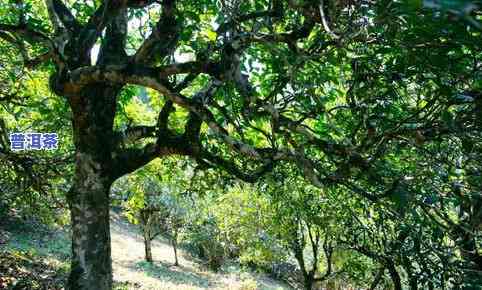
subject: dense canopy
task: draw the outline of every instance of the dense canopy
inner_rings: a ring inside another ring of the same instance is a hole
[[[112,289],[109,224],[110,188],[116,180],[141,168],[157,158],[167,160],[173,156],[187,156],[189,165],[184,167],[200,191],[210,191],[220,181],[256,183],[246,191],[254,197],[263,194],[256,204],[267,215],[261,223],[272,230],[268,235],[294,239],[287,242],[300,266],[308,290],[321,279],[318,255],[322,250],[328,261],[335,246],[355,252],[379,265],[373,288],[386,272],[394,288],[433,289],[476,287],[482,283],[482,154],[482,15],[480,1],[312,0],[196,0],[89,0],[19,0],[0,3],[0,187],[3,203],[27,208],[68,204],[71,216],[72,234],[72,266],[67,289]],[[29,131],[59,133],[59,150],[50,151],[11,151],[8,133]],[[163,184],[180,182],[174,177],[179,165],[168,162],[149,170],[148,176],[165,170]],[[303,250],[308,241],[314,258],[305,262]],[[329,260],[324,279],[333,275]],[[207,175],[197,181],[196,173]],[[214,169],[218,177],[209,178]],[[219,206],[219,214],[228,210]]]

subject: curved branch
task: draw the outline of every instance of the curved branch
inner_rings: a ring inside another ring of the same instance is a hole
[[[127,57],[125,50],[127,35],[128,20],[127,13],[127,9],[123,7],[119,12],[113,19],[106,29],[104,38],[101,45],[97,62],[98,64],[117,63],[121,63],[125,61]]]
[[[129,83],[143,85],[157,89],[161,86],[164,87],[162,80],[172,75],[187,73],[204,73],[216,75],[218,70],[218,63],[189,62],[184,63],[178,63],[157,67],[150,67],[139,65],[126,64],[114,65],[101,65],[81,67],[72,71],[68,74],[70,85],[78,86],[80,88],[89,84],[107,81],[120,84],[124,84]]]
[[[129,148],[117,151],[113,153],[113,172],[111,178],[114,180],[124,175],[132,172],[145,165],[156,158],[169,155],[185,155],[189,156],[192,155],[192,151],[185,139],[182,135],[176,134],[168,130],[158,132],[156,143],[149,143],[141,148]]]
[[[51,21],[54,20],[52,23],[55,27],[57,24],[57,20],[59,20],[65,28],[71,32],[76,33],[80,32],[81,27],[80,23],[79,23],[71,12],[61,0],[47,0],[47,7],[50,13],[55,13],[55,16],[50,14]]]
[[[135,63],[149,64],[156,60],[167,56],[172,53],[176,46],[179,38],[180,28],[180,21],[174,16],[175,8],[175,0],[169,0],[164,2],[162,8],[162,17],[158,22],[149,36],[141,45],[133,57]]]
[[[219,156],[213,154],[207,151],[203,150],[198,157],[195,156],[198,161],[208,165],[210,167],[214,165],[223,169],[230,174],[246,182],[252,183],[255,182],[264,175],[272,170],[274,166],[274,161],[269,159],[264,161],[265,162],[255,170],[251,172],[246,172],[246,170],[238,168],[234,162],[226,160]]]
[[[53,40],[41,32],[35,30],[31,28],[24,24],[15,25],[5,24],[0,24],[0,38],[1,38],[17,46],[22,50],[21,43],[22,42],[11,36],[14,35],[22,36],[24,40],[33,45],[43,44],[50,50],[39,57],[33,60],[25,59],[25,61],[28,66],[32,66],[36,65],[41,62],[51,59],[61,68],[64,66],[64,61],[62,56],[59,52]],[[24,52],[22,52],[22,55],[26,56]]]
[[[322,0],[320,0],[319,9],[321,17],[323,27],[327,33],[335,39],[339,39],[340,37],[330,29],[324,10],[324,1]]]
[[[35,44],[42,43],[49,46],[53,46],[53,43],[51,39],[44,34],[31,28],[26,25],[22,24],[18,25],[0,24],[0,31],[2,31],[23,36],[28,43]]]
[[[282,7],[280,10],[279,7],[274,7],[276,8],[271,10],[257,11],[248,14],[242,15],[230,21],[222,23],[215,32],[219,34],[227,31],[235,25],[244,22],[258,18],[267,17],[280,17],[282,14]],[[277,1],[280,2],[282,1]]]

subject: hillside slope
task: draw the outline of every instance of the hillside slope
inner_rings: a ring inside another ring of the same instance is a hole
[[[179,289],[183,290],[212,289],[248,290],[261,289],[267,290],[276,289],[293,289],[286,285],[269,278],[265,275],[246,272],[232,266],[228,273],[213,273],[192,259],[180,249],[179,254],[179,260],[180,266],[173,266],[173,250],[166,241],[159,239],[154,241],[152,247],[154,263],[150,264],[144,261],[144,249],[143,242],[137,227],[125,221],[118,213],[112,212],[111,217],[111,235],[114,278],[116,290],[129,290],[133,289],[150,290],[164,290]],[[58,272],[63,274],[68,272],[68,263],[70,242],[69,233],[59,230],[49,230],[37,224],[23,224],[17,220],[13,220],[0,225],[4,239],[0,244],[0,251],[4,253],[9,252],[15,252],[28,253],[28,257],[46,263],[59,270]],[[14,278],[15,273],[0,273],[1,278]],[[35,279],[35,274],[25,279]],[[59,280],[58,274],[55,280]]]

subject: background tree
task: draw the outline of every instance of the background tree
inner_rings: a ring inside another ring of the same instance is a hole
[[[191,201],[186,198],[189,174],[178,167],[187,168],[186,160],[171,160],[167,159],[162,162],[154,162],[143,168],[132,175],[120,180],[116,185],[120,194],[124,191],[129,191],[123,204],[128,220],[135,224],[139,224],[142,230],[145,247],[145,258],[147,262],[153,262],[151,242],[160,235],[166,236],[173,247],[175,264],[177,267],[178,261],[177,250],[178,246],[179,234],[188,221],[188,207]],[[127,183],[122,181],[127,179]]]
[[[145,260],[148,262],[153,262],[152,252],[152,248],[151,244],[154,239],[162,233],[161,226],[162,219],[159,204],[157,200],[160,194],[160,187],[154,183],[155,181],[147,179],[148,180],[141,180],[133,181],[131,185],[128,190],[131,190],[131,194],[126,203],[126,215],[129,221],[135,224],[139,224],[141,227],[145,250]]]
[[[179,267],[178,256],[178,249],[179,237],[183,229],[187,222],[187,209],[183,205],[181,199],[177,196],[170,195],[166,195],[162,203],[163,208],[161,210],[161,226],[164,232],[169,239],[174,251],[174,265]]]

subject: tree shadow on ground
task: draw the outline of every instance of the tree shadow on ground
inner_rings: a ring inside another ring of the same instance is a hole
[[[215,285],[217,281],[213,281],[208,275],[204,275],[201,273],[194,272],[191,268],[180,265],[181,266],[175,266],[172,264],[161,261],[156,261],[152,263],[141,261],[132,266],[136,270],[141,270],[149,276],[157,279],[164,282],[169,282],[178,285],[189,285],[197,287],[205,288],[209,289]]]
[[[4,251],[0,249],[0,289],[31,290],[52,290],[63,289],[63,284],[67,275],[67,270],[62,268],[57,267],[58,265],[46,261],[40,257],[28,252],[12,250]]]

